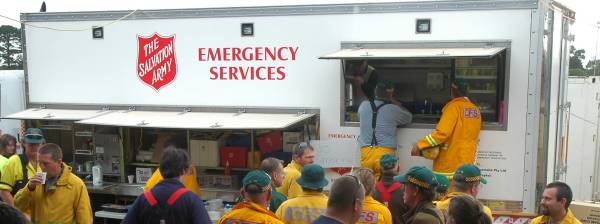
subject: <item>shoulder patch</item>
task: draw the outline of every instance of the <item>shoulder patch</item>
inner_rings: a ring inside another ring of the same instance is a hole
[[[464,108],[463,111],[463,116],[466,118],[479,118],[480,116],[480,114],[477,109],[473,108]]]

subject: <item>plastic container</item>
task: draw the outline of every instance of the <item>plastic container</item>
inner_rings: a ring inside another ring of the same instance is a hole
[[[99,164],[97,164],[92,167],[92,175],[93,185],[95,186],[99,186],[103,185],[103,177],[102,166]]]

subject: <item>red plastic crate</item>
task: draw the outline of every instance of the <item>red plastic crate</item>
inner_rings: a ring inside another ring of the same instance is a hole
[[[256,138],[257,143],[261,152],[263,155],[267,153],[273,152],[280,151],[283,149],[283,143],[282,132],[278,131],[275,131],[268,133],[260,136]]]
[[[226,167],[227,160],[229,162],[229,166],[232,168],[245,168],[248,166],[246,165],[247,159],[247,148],[243,147],[222,147],[220,151],[220,161],[221,167]]]

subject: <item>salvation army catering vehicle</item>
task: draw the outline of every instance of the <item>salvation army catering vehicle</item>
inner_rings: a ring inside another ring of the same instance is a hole
[[[431,132],[440,117],[441,108],[450,98],[450,82],[456,79],[466,80],[470,87],[470,98],[480,107],[483,119],[477,161],[488,181],[479,197],[496,211],[534,211],[536,199],[547,181],[554,180],[555,150],[561,147],[562,128],[561,123],[566,73],[569,26],[573,22],[574,12],[556,2],[526,0],[432,1],[369,2],[345,4],[291,5],[96,12],[22,13],[22,20],[33,26],[24,26],[27,91],[27,110],[4,117],[27,120],[29,125],[43,127],[73,155],[73,162],[95,160],[103,165],[105,177],[115,176],[114,182],[125,182],[127,174],[143,174],[141,167],[155,168],[157,155],[169,142],[191,151],[202,184],[205,176],[220,175],[232,165],[234,174],[256,167],[254,163],[270,153],[289,159],[289,149],[294,142],[312,140],[317,148],[317,162],[326,167],[349,167],[358,165],[358,127],[357,108],[363,99],[352,79],[352,68],[365,60],[378,71],[380,78],[393,83],[397,99],[405,104],[414,115],[412,124],[398,130],[398,151],[403,169],[419,164],[430,165],[430,161],[409,156],[410,147],[415,141]],[[80,32],[62,32],[55,29],[86,29]]]

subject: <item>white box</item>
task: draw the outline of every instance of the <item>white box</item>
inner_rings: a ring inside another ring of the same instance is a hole
[[[580,223],[587,224],[591,224],[598,223],[600,219],[600,204],[590,202],[572,201],[570,208],[573,213],[574,216],[582,222]]]
[[[197,166],[214,167],[218,167],[220,162],[219,157],[219,150],[220,146],[219,141],[205,140],[190,140],[190,154],[191,160],[193,165]]]
[[[152,169],[150,168],[141,168],[137,167],[136,170],[136,183],[146,183],[151,176],[152,174]]]
[[[283,151],[286,152],[292,152],[293,146],[298,143],[304,141],[303,133],[301,132],[283,132]]]

